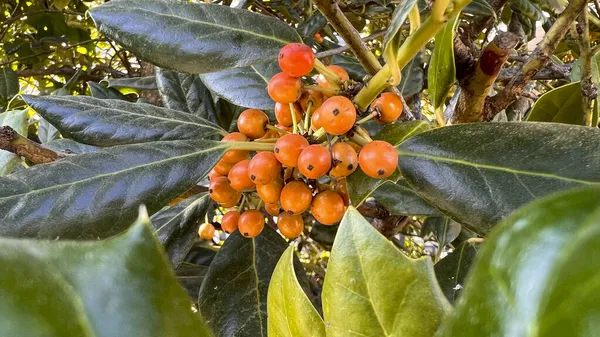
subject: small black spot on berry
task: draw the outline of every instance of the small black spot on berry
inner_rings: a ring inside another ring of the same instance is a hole
[[[255,180],[256,179],[255,175],[252,175],[250,176],[251,180]]]
[[[353,164],[349,164],[347,167],[348,170],[352,170],[353,168]]]
[[[275,153],[279,153],[279,148],[277,147],[275,147],[274,151]]]
[[[377,172],[379,176],[381,176],[385,174],[385,171],[383,169],[379,169]]]
[[[339,109],[335,108],[332,112],[334,116],[336,116],[340,113]]]
[[[246,237],[250,236],[249,235],[248,231],[247,233],[246,231],[243,235]]]
[[[213,189],[209,189],[209,193],[213,193]]]
[[[311,170],[315,167],[311,164],[310,163],[307,167],[308,170],[311,171],[313,171]]]

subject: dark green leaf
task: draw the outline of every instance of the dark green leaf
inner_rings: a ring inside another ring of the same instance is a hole
[[[269,285],[268,294],[268,337],[291,337],[298,336],[325,337],[325,327],[322,319],[304,292],[297,279],[294,266],[294,246],[290,246],[282,255],[274,271]]]
[[[145,77],[134,77],[128,78],[108,79],[108,88],[128,88],[142,90],[156,90],[157,88],[156,80],[154,76],[149,76]]]
[[[319,243],[329,246],[333,244],[336,233],[337,233],[338,227],[337,225],[332,226],[330,225],[323,225],[317,222],[315,222],[310,231],[310,238]]]
[[[516,212],[500,224],[485,243],[475,264],[464,291],[460,296],[456,310],[440,331],[439,336],[572,336],[585,337],[598,335],[594,327],[599,318],[597,294],[600,290],[597,271],[600,267],[600,187],[589,187],[552,196],[529,205]]]
[[[23,110],[17,110],[7,111],[0,114],[0,126],[9,126],[21,135],[26,137],[28,133],[27,115],[27,109]],[[4,176],[11,173],[16,166],[21,162],[21,158],[16,154],[4,150],[0,150],[0,176]]]
[[[493,7],[491,5],[487,0],[473,0],[462,10],[466,13],[472,14],[478,16],[490,16],[496,18],[496,14]]]
[[[59,131],[51,124],[47,120],[40,116],[38,124],[38,137],[43,145],[55,140],[59,139],[61,135]]]
[[[424,83],[424,71],[422,58],[421,53],[417,53],[417,54],[410,62],[401,72],[402,75],[400,84],[398,88],[403,96],[410,96],[419,93],[423,89]]]
[[[385,180],[382,180],[369,177],[359,169],[347,178],[347,186],[350,198],[353,205],[357,206],[361,204],[379,187],[387,181],[395,182],[399,178],[399,174],[394,174]],[[429,125],[423,121],[412,121],[410,122],[389,124],[384,127],[381,132],[373,137],[374,140],[384,140],[395,146],[407,139],[422,132],[429,130]]]
[[[195,301],[198,296],[199,290],[208,270],[207,266],[198,265],[190,263],[184,262],[176,269],[176,277],[179,282],[185,289],[190,297]]]
[[[180,202],[173,206],[160,211],[154,214],[151,218],[152,225],[156,228],[156,233],[160,242],[164,247],[167,254],[173,266],[177,267],[186,257],[198,235],[197,232],[201,222],[203,221],[211,200],[207,193],[200,193]]]
[[[581,185],[600,183],[600,154],[595,147],[582,145],[600,143],[600,130],[563,124],[526,122],[528,123],[482,123],[458,125],[436,129],[416,136],[399,145],[399,168],[407,182],[427,201],[462,224],[481,234],[487,233],[501,219],[528,202],[551,193]]]
[[[417,0],[406,0],[396,7],[392,16],[392,21],[384,38],[384,49],[388,48],[389,44],[398,34],[402,26],[406,20],[410,11],[413,7]]]
[[[117,90],[113,88],[108,88],[100,84],[92,82],[86,82],[90,89],[91,96],[100,99],[114,99],[127,100],[127,97]]]
[[[380,186],[372,193],[372,197],[385,207],[391,214],[398,215],[439,215],[441,213],[421,197],[402,180],[395,183],[388,181],[384,183]]]
[[[538,99],[533,106],[527,118],[528,121],[551,122],[583,125],[584,121],[584,111],[582,107],[582,98],[580,82],[574,82],[554,89],[547,92]]]
[[[520,13],[533,20],[538,21],[545,21],[544,15],[542,11],[536,4],[531,1],[527,0],[510,0],[510,3],[514,5],[518,9]]]
[[[349,207],[342,221],[333,246],[323,287],[323,307],[327,336],[335,337],[362,336],[398,336],[429,337],[433,335],[449,310],[450,306],[436,282],[432,264],[430,258],[411,259],[398,250],[395,246],[372,227],[353,207]]]
[[[456,79],[456,72],[454,56],[454,34],[458,21],[459,16],[455,16],[446,23],[443,29],[436,34],[435,39],[435,46],[430,61],[428,69],[428,89],[432,103],[435,109],[442,107],[451,88],[454,84]]]
[[[320,12],[316,12],[314,15],[308,18],[299,25],[297,29],[304,38],[312,37],[319,31],[324,28],[328,24],[327,20]]]
[[[24,99],[30,106],[59,129],[66,136],[79,142],[91,145],[104,146],[149,142],[161,140],[194,139],[206,137],[220,133],[226,133],[220,127],[202,118],[186,113],[146,104],[131,103],[120,100],[99,99],[85,96],[33,96],[25,95]]]
[[[82,153],[95,152],[100,150],[101,148],[76,142],[70,139],[62,138],[64,139],[56,139],[42,145],[48,148],[55,151],[69,153]]]
[[[120,233],[136,217],[138,204],[146,204],[151,212],[155,212],[167,203],[190,188],[213,167],[227,149],[223,143],[203,140],[185,140],[181,141],[167,141],[112,147],[93,153],[87,153],[68,157],[50,164],[38,165],[0,179],[0,235],[13,237],[62,238],[104,238]]]
[[[200,290],[199,301],[200,311],[205,318],[217,337],[267,337],[267,293],[272,274],[279,259],[287,247],[286,241],[267,225],[260,235],[252,239],[246,239],[237,231],[229,236],[211,264],[205,280]],[[300,265],[296,273],[301,277],[300,284],[306,281]]]
[[[461,294],[463,289],[465,286],[465,281],[469,271],[477,256],[480,244],[467,241],[465,241],[458,246],[455,250],[436,264],[434,268],[438,282],[447,299],[453,304]]]
[[[200,318],[190,310],[191,302],[176,280],[149,227],[148,219],[146,215],[138,220],[131,229],[122,235],[109,240],[97,242],[80,242],[19,240],[4,238],[0,239],[0,263],[3,271],[0,275],[0,293],[3,299],[0,303],[0,330],[4,336],[43,336],[50,337],[73,336],[89,337],[174,336],[195,336],[208,337],[212,335]]]
[[[113,0],[89,11],[92,18],[101,32],[114,39],[137,56],[163,68],[196,74],[208,73],[236,67],[243,67],[275,59],[280,49],[288,43],[301,41],[300,37],[294,29],[280,20],[243,9],[238,9],[225,6],[161,0]]]
[[[171,109],[190,113],[211,121],[216,123],[217,119],[217,114],[211,93],[202,82],[198,75],[183,74],[163,69],[156,67],[156,80],[162,99],[164,106]]]
[[[449,244],[459,236],[461,232],[461,226],[447,217],[439,216],[429,216],[425,221],[422,227],[420,232],[421,236],[426,236],[430,234],[433,234],[440,245],[439,252],[444,247]]]
[[[351,79],[361,83],[368,74],[362,66],[355,57],[347,56],[340,54],[337,55],[333,56],[331,63],[335,65],[341,66],[343,68],[347,71]]]
[[[269,96],[266,89],[269,81],[272,76],[280,72],[277,62],[268,62],[270,63],[261,64],[214,73],[204,74],[201,77],[204,84],[213,92],[217,95],[239,106],[267,110],[273,110],[275,103]]]
[[[8,100],[15,95],[19,93],[19,85],[17,73],[10,68],[0,67],[0,99]]]

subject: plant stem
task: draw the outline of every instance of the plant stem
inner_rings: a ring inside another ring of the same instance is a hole
[[[307,85],[303,86],[303,89],[307,91],[310,90],[315,91],[322,92],[335,95],[339,95],[342,93],[341,92],[338,87],[338,89],[326,88],[318,86],[312,85]]]
[[[308,128],[310,127],[309,123],[311,122],[312,108],[312,101],[309,101],[305,115],[304,125],[304,129],[309,131],[308,132],[310,133],[312,128]]]
[[[369,143],[369,141],[363,137],[358,134],[359,133],[355,133],[350,137],[349,138],[350,140],[362,146],[364,146]]]
[[[416,2],[408,14],[408,17],[410,25],[409,33],[412,34],[419,27],[421,23],[419,10],[418,5]]]
[[[316,57],[320,59],[327,57],[336,55],[341,53],[350,49],[350,45],[345,45],[334,49],[332,49],[317,53],[315,56]],[[368,41],[376,39],[385,35],[386,31],[387,30],[379,30],[381,31],[374,32],[370,35],[362,39],[363,42],[368,42]]]
[[[375,114],[373,113],[371,113],[369,114],[358,121],[355,123],[359,125],[364,123],[374,118],[375,116]]]
[[[322,14],[326,17],[328,21],[347,44],[350,48],[362,66],[372,75],[376,73],[382,68],[376,56],[372,53],[367,45],[363,42],[359,33],[345,16],[339,7],[337,1],[327,0],[312,0]]]
[[[320,74],[324,76],[327,81],[329,82],[332,87],[331,91],[332,90],[339,90],[342,80],[336,73],[329,69],[326,65],[322,63],[319,59],[315,58],[315,68]]]
[[[266,127],[268,129],[276,131],[280,133],[287,134],[291,133],[290,132],[286,130],[281,129],[269,124],[267,124]]]
[[[592,103],[597,96],[597,92],[596,88],[592,82],[592,54],[589,36],[589,28],[588,9],[586,6],[579,17],[579,27],[574,27],[574,36],[576,36],[580,51],[580,57],[581,79],[580,83],[582,95],[582,106],[584,113],[584,125],[591,127],[592,125],[593,114]]]
[[[292,132],[294,134],[298,133],[298,124],[296,118],[294,107],[294,103],[289,103],[289,106],[293,123],[293,127]]]
[[[271,143],[249,142],[224,142],[224,143],[228,148],[233,149],[239,150],[258,151],[273,151],[275,146],[276,145]]]
[[[66,155],[58,153],[43,147],[39,144],[32,141],[22,136],[9,126],[0,127],[0,149],[14,153],[27,159],[34,164],[40,164],[53,162],[66,157]]]

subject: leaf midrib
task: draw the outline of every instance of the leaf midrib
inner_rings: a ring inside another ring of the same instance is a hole
[[[169,158],[140,165],[109,173],[106,173],[97,175],[70,183],[60,184],[47,187],[40,189],[31,190],[27,192],[18,194],[11,195],[6,197],[0,197],[0,203],[14,198],[18,198],[23,196],[32,195],[65,187],[71,186],[75,186],[80,184],[110,176],[121,174],[130,171],[143,168],[149,166],[158,165],[167,162],[180,159],[198,155],[202,153],[209,152],[216,149],[228,147],[224,145],[218,145],[211,148],[198,151],[184,155],[171,157]]]
[[[560,176],[555,174],[520,170],[512,168],[500,166],[495,166],[470,162],[462,160],[436,156],[427,154],[408,151],[398,150],[399,156],[405,156],[429,159],[433,161],[451,163],[473,167],[477,169],[481,169],[499,171],[516,174],[553,179],[571,182],[591,185],[600,184],[600,181],[597,182],[571,178]]]
[[[155,230],[155,233],[159,233],[162,229],[170,224],[177,219],[191,208],[194,208],[198,203],[202,202],[205,197],[207,197],[207,195],[205,191],[202,196],[195,200],[187,206],[185,207],[179,212],[172,216],[170,220],[169,220],[164,224],[162,226]]]

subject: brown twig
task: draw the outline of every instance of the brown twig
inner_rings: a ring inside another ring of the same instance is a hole
[[[584,117],[583,124],[587,126],[592,126],[593,113],[592,110],[592,102],[597,96],[597,90],[592,81],[592,54],[589,35],[589,25],[588,10],[586,7],[581,13],[579,17],[579,23],[572,28],[572,35],[576,38],[580,52],[580,58],[579,58],[581,73],[581,78],[580,82],[582,97],[582,102],[581,102],[584,113]]]
[[[52,162],[65,157],[66,155],[57,153],[49,149],[43,147],[39,144],[32,141],[18,134],[15,130],[8,126],[0,127],[0,149],[14,153],[27,159],[34,164],[40,164]]]
[[[339,54],[350,49],[350,47],[347,43],[346,45],[333,49],[320,52],[315,55],[315,57],[320,58],[324,58],[335,55]],[[367,42],[378,38],[385,35],[386,31],[378,31],[362,39],[363,42]]]
[[[559,65],[558,64],[550,63],[549,65],[541,69],[532,79],[535,80],[545,81],[552,80],[564,80],[569,78],[573,64],[572,63]],[[520,68],[505,68],[501,70],[501,71],[496,80],[496,83],[503,82],[508,82],[518,74]]]
[[[560,15],[533,52],[529,57],[527,61],[521,68],[519,72],[506,86],[500,93],[487,99],[484,111],[484,120],[492,120],[495,115],[516,100],[527,85],[538,72],[538,71],[549,63],[551,58],[559,43],[564,37],[571,24],[587,4],[587,0],[573,0],[568,3],[566,8]]]
[[[389,211],[382,205],[375,201],[369,201],[364,203],[357,209],[363,216],[373,218],[372,225],[383,235],[388,238],[400,232],[408,222],[409,220],[408,216],[396,215],[391,215]]]
[[[359,33],[345,16],[339,7],[337,1],[325,0],[313,0],[313,2],[337,32],[344,40],[361,64],[369,74],[373,75],[379,71],[382,67],[377,58],[361,38]]]

